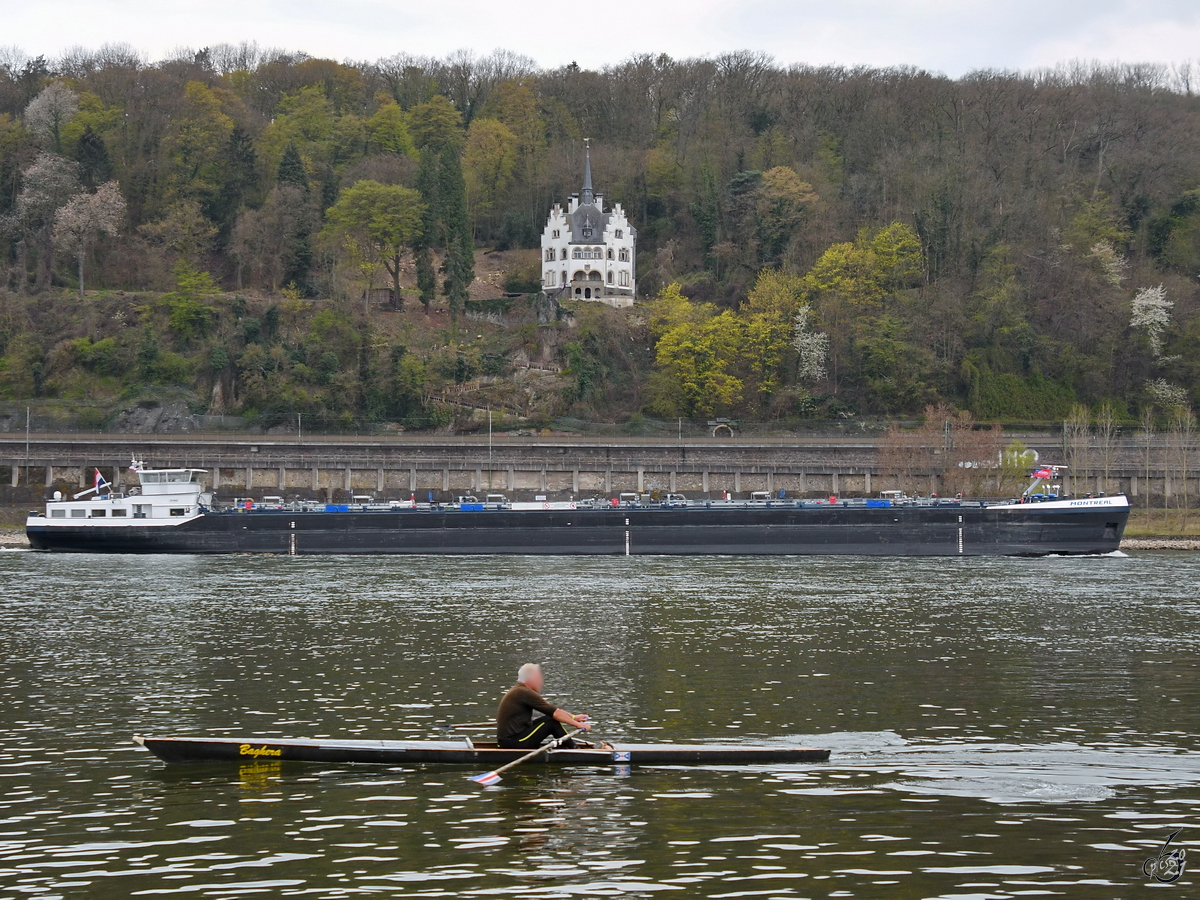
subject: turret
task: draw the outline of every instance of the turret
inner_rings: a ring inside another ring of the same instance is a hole
[[[590,162],[590,139],[585,139],[585,163],[584,178],[581,193],[581,205],[592,205],[594,202],[594,194],[592,180],[592,174]]]

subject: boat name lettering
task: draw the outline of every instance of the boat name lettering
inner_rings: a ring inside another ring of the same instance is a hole
[[[1107,498],[1102,498],[1098,499],[1088,499],[1068,501],[1071,506],[1105,506],[1112,505],[1112,500]]]
[[[282,748],[272,748],[265,746],[257,747],[250,744],[241,744],[239,748],[239,755],[257,758],[262,757],[282,757]]]

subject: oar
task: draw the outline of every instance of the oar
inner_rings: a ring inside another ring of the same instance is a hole
[[[489,722],[471,723],[457,723],[439,724],[435,726],[439,729],[446,730],[461,729],[478,730],[492,728],[496,726],[495,720]]]
[[[580,728],[566,734],[561,738],[543,744],[534,750],[495,770],[473,777],[469,780],[485,785],[492,785],[500,781],[502,773],[531,759],[571,738],[585,730]]]

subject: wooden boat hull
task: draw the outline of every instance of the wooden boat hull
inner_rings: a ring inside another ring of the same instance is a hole
[[[472,765],[482,769],[493,769],[519,758],[528,751],[503,749],[485,742],[308,739],[159,737],[136,735],[134,741],[168,763],[231,761],[246,763],[269,761],[386,764],[391,765],[424,764]],[[826,761],[831,751],[812,748],[693,744],[616,744],[612,750],[593,748],[553,749],[542,755],[541,762],[557,765],[743,765]]]

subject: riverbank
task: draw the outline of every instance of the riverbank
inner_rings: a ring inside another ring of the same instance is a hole
[[[1158,550],[1185,551],[1200,551],[1200,539],[1193,539],[1173,537],[1138,537],[1136,538],[1123,538],[1121,545],[1121,551]]]
[[[29,542],[23,528],[0,528],[0,547],[29,547]]]
[[[1174,540],[1200,540],[1200,517],[1193,509],[1185,519],[1178,510],[1142,509],[1133,509],[1124,532],[1126,538]]]

